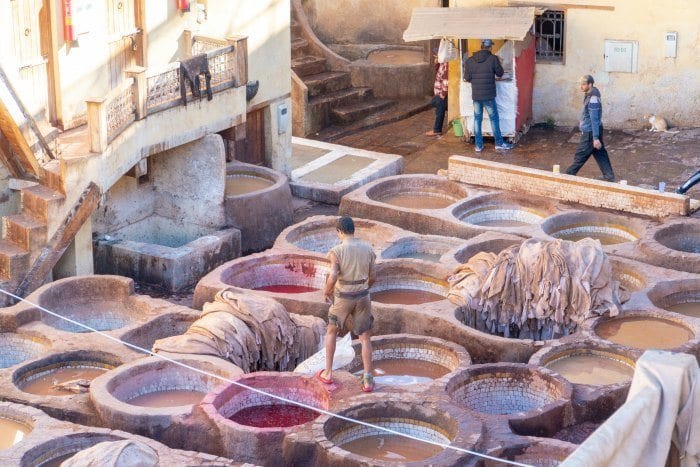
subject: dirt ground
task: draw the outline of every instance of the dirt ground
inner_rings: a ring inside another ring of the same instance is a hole
[[[478,154],[474,150],[474,145],[454,136],[451,130],[441,137],[428,137],[423,134],[432,128],[434,117],[434,110],[428,110],[407,119],[364,131],[333,141],[338,144],[381,152],[399,154],[405,157],[405,173],[436,173],[438,169],[446,169],[449,156],[456,155],[475,157],[539,169],[551,170],[554,164],[560,164],[562,173],[571,162],[579,139],[578,129],[571,127],[556,127],[549,129],[534,127],[523,137],[512,151],[494,151],[493,140],[486,139],[484,152]],[[639,130],[606,130],[604,135],[611,161],[617,178],[627,180],[629,185],[656,187],[661,180],[667,184],[667,191],[674,190],[700,167],[700,128],[682,129],[677,133],[653,133],[643,130],[641,120]],[[592,157],[580,172],[580,176],[593,178],[602,175]],[[694,198],[700,198],[700,186],[695,186],[688,194]]]

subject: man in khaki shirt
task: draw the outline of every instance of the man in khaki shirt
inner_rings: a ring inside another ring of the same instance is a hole
[[[324,288],[324,299],[331,304],[329,309],[327,330],[325,339],[326,351],[326,368],[317,373],[318,379],[327,384],[332,384],[332,366],[336,344],[336,338],[339,330],[345,330],[348,317],[352,320],[354,333],[358,336],[361,343],[363,368],[362,387],[363,392],[372,392],[374,385],[372,373],[372,350],[370,334],[373,321],[369,288],[374,281],[374,269],[375,255],[370,245],[354,237],[354,223],[351,217],[340,217],[335,228],[342,243],[332,248],[328,255],[332,267]]]

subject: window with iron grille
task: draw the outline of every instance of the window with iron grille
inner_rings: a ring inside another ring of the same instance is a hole
[[[547,10],[541,15],[536,16],[534,25],[536,41],[536,57],[537,61],[548,62],[564,62],[564,32],[565,12],[561,11]]]

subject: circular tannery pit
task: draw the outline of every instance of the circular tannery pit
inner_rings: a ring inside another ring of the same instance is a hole
[[[400,176],[389,179],[374,186],[367,191],[367,196],[372,200],[402,208],[421,210],[442,209],[468,196],[468,191],[462,185],[442,179],[423,176]]]
[[[552,237],[572,241],[577,241],[588,237],[599,241],[605,246],[637,241],[644,233],[646,229],[642,221],[636,219],[604,213],[590,212],[570,212],[551,217],[542,223],[541,227],[544,232]]]
[[[650,300],[658,307],[676,313],[683,315],[689,318],[700,320],[700,279],[690,279],[672,282],[663,282],[653,287],[648,294]]]
[[[495,194],[476,197],[455,207],[451,213],[462,222],[483,227],[516,228],[540,223],[545,218],[555,212],[552,204],[546,200],[536,203],[531,199],[518,198],[503,194]]]
[[[612,318],[606,317],[597,318],[591,324],[593,332],[599,337],[613,343],[640,350],[656,349],[661,350],[677,349],[696,337],[692,325],[680,318],[676,319],[669,314],[639,311],[626,311],[624,315]]]
[[[434,268],[426,268],[412,262],[408,265],[406,260],[390,260],[376,265],[376,281],[370,289],[371,301],[389,305],[420,305],[445,300],[448,292],[448,285],[440,271]]]

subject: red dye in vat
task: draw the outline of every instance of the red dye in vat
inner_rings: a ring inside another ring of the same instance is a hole
[[[303,424],[312,421],[321,414],[310,409],[294,405],[284,404],[274,404],[276,405],[254,406],[247,407],[232,415],[229,419],[237,423],[248,426],[260,428],[283,427],[289,427]]]
[[[319,289],[312,287],[297,285],[269,285],[267,286],[260,287],[253,289],[264,291],[282,293],[304,293],[309,292],[318,291]]]

